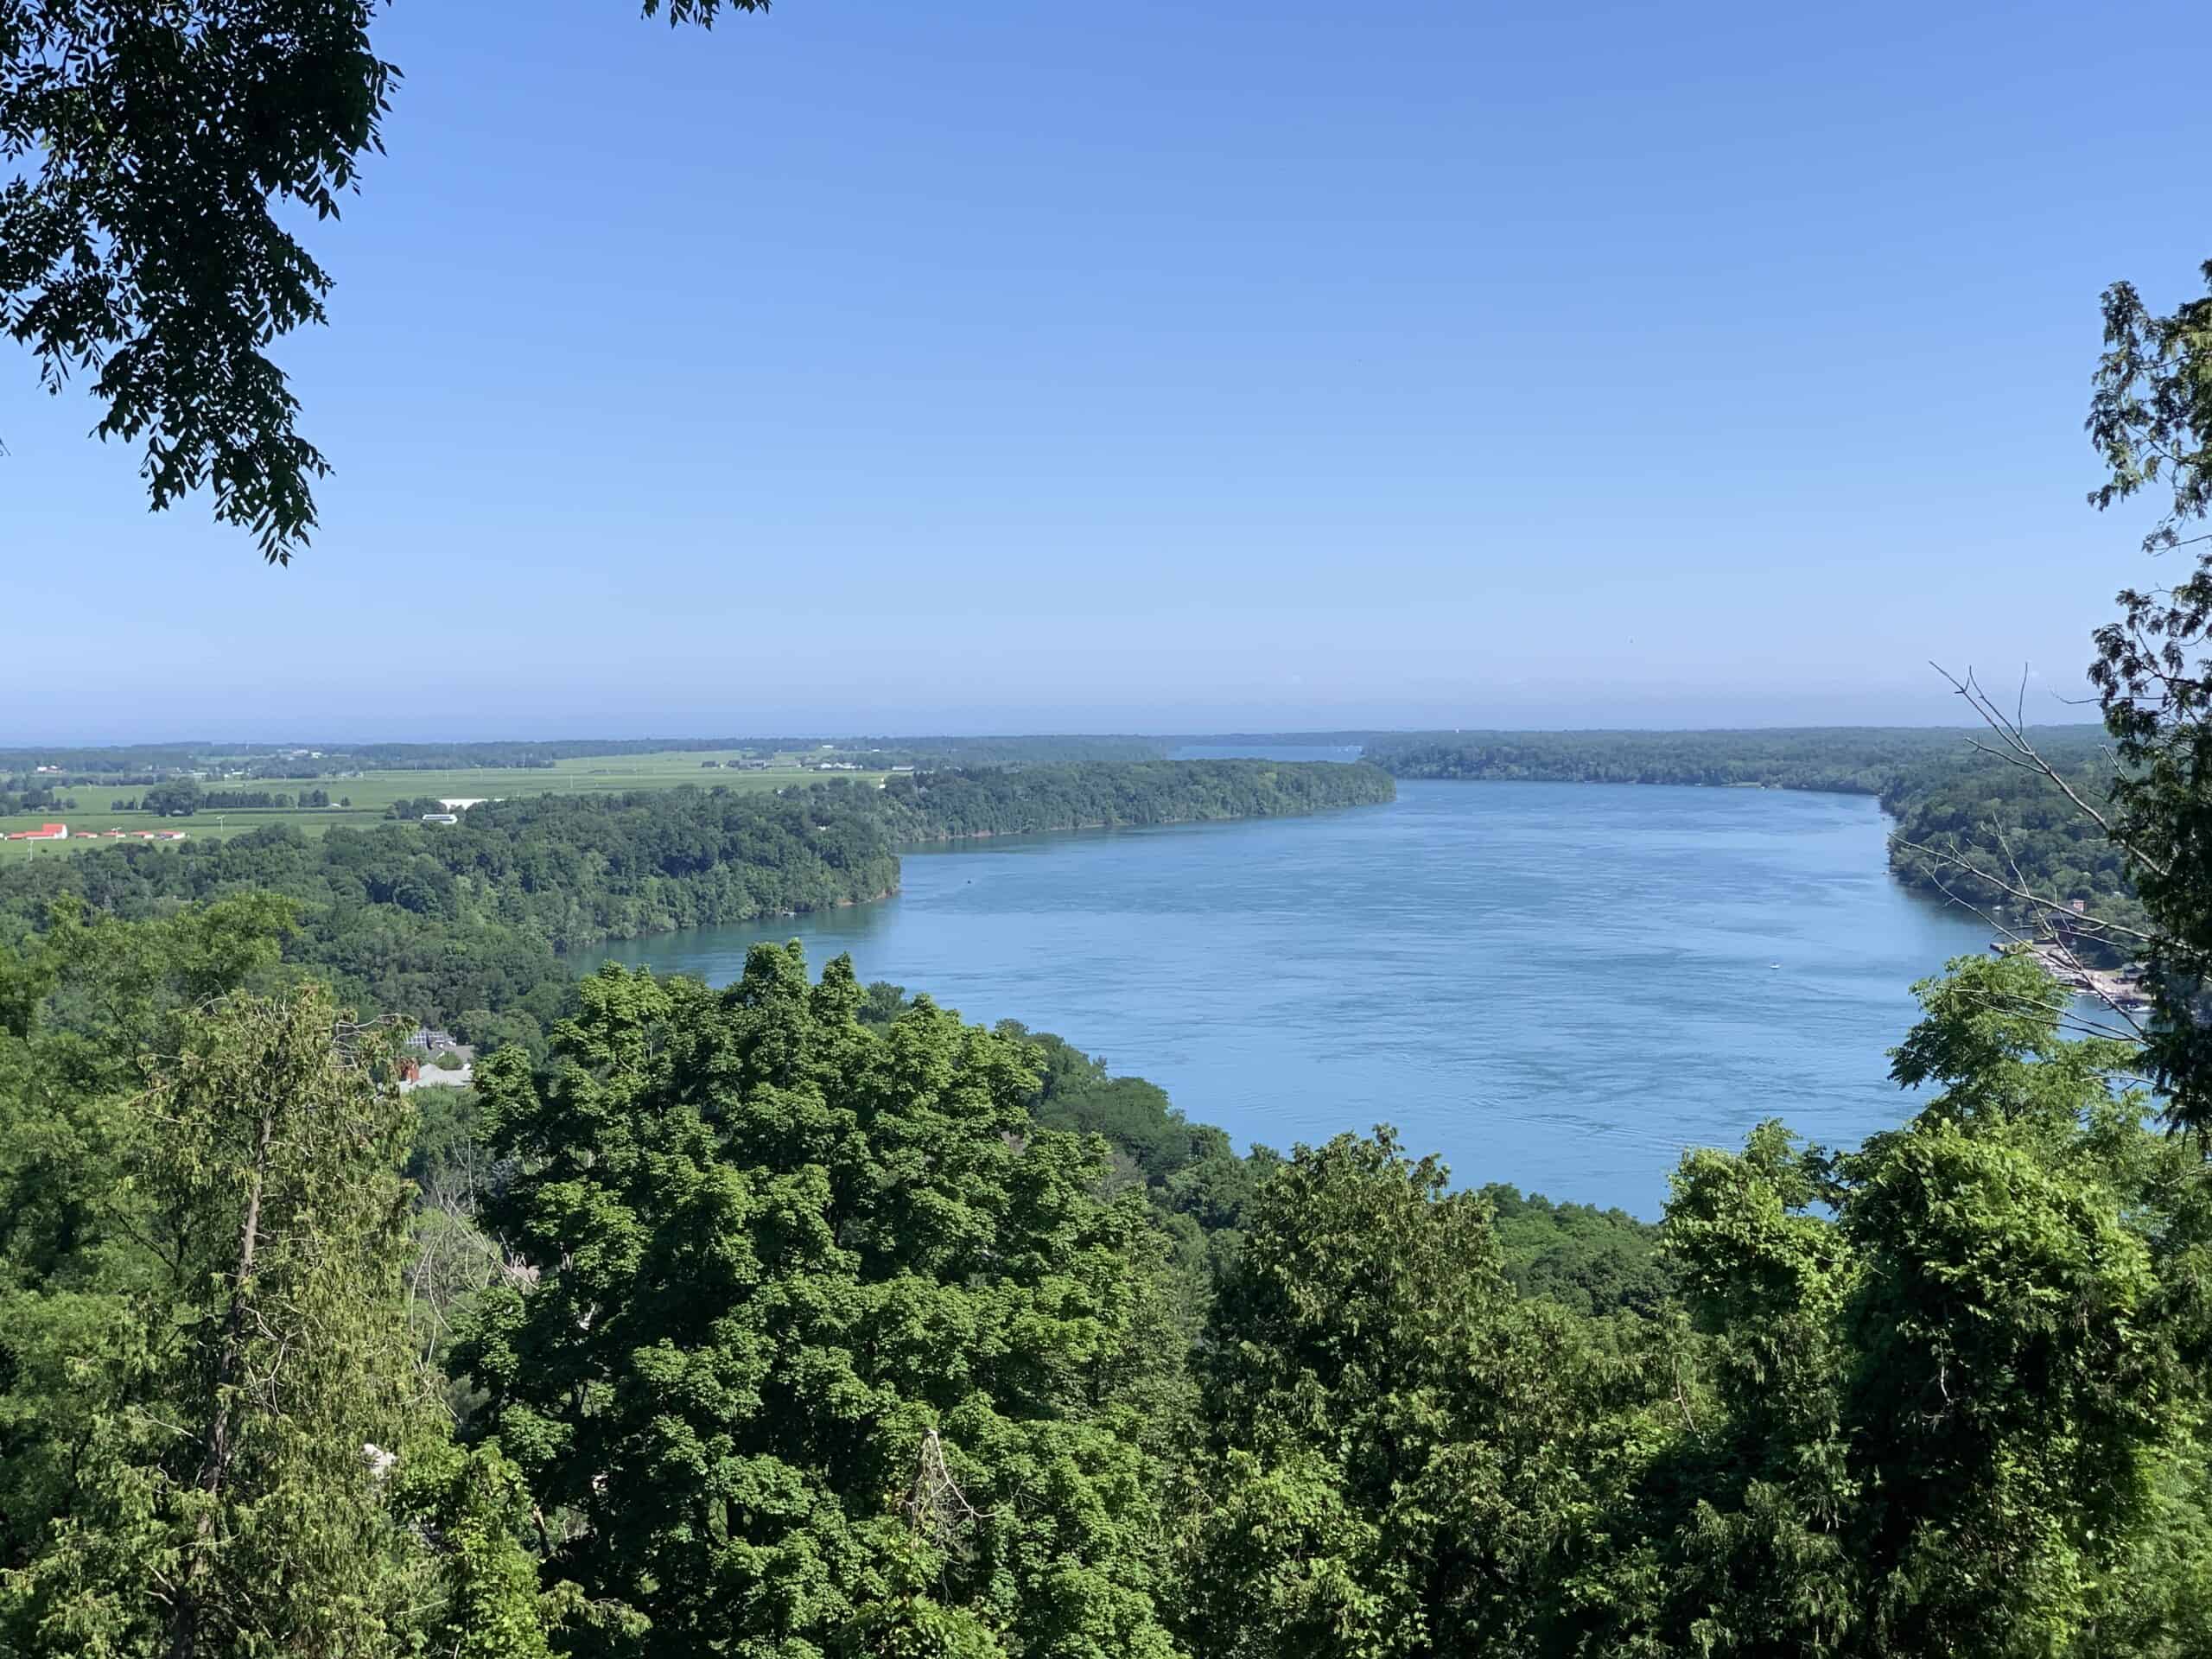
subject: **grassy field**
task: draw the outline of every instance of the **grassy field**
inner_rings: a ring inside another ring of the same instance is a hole
[[[546,794],[601,794],[690,785],[759,791],[840,778],[874,784],[885,775],[878,772],[817,772],[803,770],[799,754],[779,755],[767,771],[735,771],[704,766],[703,761],[736,760],[736,753],[686,752],[567,760],[548,768],[492,768],[449,771],[385,771],[316,779],[208,779],[203,787],[298,795],[320,787],[334,804],[327,809],[203,810],[187,818],[160,819],[149,814],[111,811],[111,800],[138,793],[80,785],[67,791],[77,808],[0,817],[0,833],[35,828],[52,819],[68,823],[73,839],[57,842],[0,842],[0,860],[66,855],[105,842],[74,839],[85,831],[178,830],[194,841],[237,835],[271,823],[291,823],[313,835],[335,825],[365,826],[386,821],[393,802],[420,798],[488,799]]]

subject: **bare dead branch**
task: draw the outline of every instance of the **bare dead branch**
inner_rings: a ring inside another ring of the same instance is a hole
[[[1999,913],[1978,905],[1945,883],[1941,876],[1931,870],[1929,878],[1946,899],[1979,918],[2009,943],[2031,950],[2043,943],[2018,931]],[[2147,1032],[2133,1013],[2110,994],[2069,946],[2063,945],[2066,959],[2088,992],[2125,1023],[2139,1042],[2147,1039]],[[2034,894],[2024,886],[2011,889],[1980,868],[1941,849],[1899,841],[1898,845],[1933,855],[2035,904],[2049,906],[2070,918],[2080,919],[2071,909]],[[2058,1013],[2062,1025],[2079,1034],[2118,1037],[2120,1033],[2080,1020],[2069,1007]]]
[[[2024,712],[2025,673],[2024,670],[2018,715],[2008,716],[1980,686],[1970,668],[1962,679],[1932,661],[1930,666],[1965,700],[2003,745],[2001,751],[1977,742],[1973,747],[2041,776],[2059,790],[2079,813],[2095,824],[2101,835],[2161,877],[2169,874],[2165,867],[2121,836],[2104,814],[2082,798],[2069,781],[2044,757],[2026,734]]]

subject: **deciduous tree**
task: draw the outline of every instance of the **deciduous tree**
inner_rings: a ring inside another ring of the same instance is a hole
[[[1034,1082],[1034,1053],[920,1000],[881,1030],[858,1021],[865,996],[842,957],[810,986],[798,949],[757,948],[730,991],[608,969],[583,982],[582,1014],[556,1030],[553,1071],[539,1082],[518,1049],[502,1050],[479,1074],[499,1151],[521,1170],[486,1214],[540,1270],[535,1290],[493,1292],[459,1357],[491,1395],[484,1420],[531,1483],[552,1528],[549,1568],[581,1586],[574,1650],[672,1658],[857,1652],[1115,1659],[1171,1652],[1154,1599],[1162,1538],[1158,1484],[1135,1407],[1147,1370],[1180,1359],[1138,1346],[1151,1242],[1142,1202],[1101,1203],[1102,1144],[1033,1129],[1021,1104]]]

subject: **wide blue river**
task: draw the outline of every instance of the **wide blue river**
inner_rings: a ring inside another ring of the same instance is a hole
[[[1885,873],[1885,821],[1871,798],[1749,790],[1438,782],[1402,784],[1397,803],[1304,818],[1001,839],[905,853],[903,892],[887,901],[843,912],[632,940],[603,953],[617,961],[727,982],[754,941],[802,938],[814,963],[849,951],[861,976],[926,990],[975,1021],[1016,1018],[1162,1084],[1186,1115],[1280,1148],[1389,1122],[1415,1150],[1442,1152],[1459,1182],[1509,1181],[1534,1191],[1656,1215],[1679,1153],[1694,1144],[1732,1145],[1769,1116],[1827,1144],[1852,1143],[1912,1109],[1886,1077],[1887,1054],[1916,1015],[1909,984],[1987,943],[1980,925],[1903,892]]]

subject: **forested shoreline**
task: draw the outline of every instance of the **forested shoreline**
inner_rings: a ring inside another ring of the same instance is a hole
[[[1020,833],[1206,822],[1302,814],[1339,807],[1386,803],[1395,798],[1395,783],[1382,770],[1365,765],[1249,760],[1144,760],[1113,766],[1054,765],[1003,770],[957,770],[893,777],[881,790],[887,822],[894,840],[918,842]]]
[[[1873,795],[1897,823],[1891,868],[1905,886],[2032,932],[2073,901],[2125,928],[2140,920],[2120,857],[2094,825],[2042,780],[1974,747],[1989,734],[1975,728],[1809,728],[1696,731],[1394,732],[1368,730],[1192,737],[850,738],[834,741],[834,751],[882,766],[919,764],[932,770],[889,778],[886,823],[892,840],[920,842],[967,836],[1255,816],[1383,798],[1374,779],[1350,790],[1316,784],[1310,763],[1298,763],[1274,788],[1236,799],[1236,787],[1197,784],[1162,754],[1178,741],[1361,747],[1363,766],[1405,779],[1575,782],[1788,789]],[[183,744],[111,749],[0,752],[23,801],[51,804],[58,790],[125,777],[146,789],[189,787],[160,780],[219,751],[264,776],[335,776],[359,765],[397,769],[467,766],[543,769],[564,761],[669,751],[818,749],[817,739],[668,739],[334,747],[308,758],[284,746]],[[2031,729],[2036,746],[2091,801],[2108,795],[2113,773],[2100,727],[2062,726]],[[676,921],[578,921],[601,939],[810,906],[771,904],[751,912],[740,901],[639,906]],[[276,803],[276,794],[221,790],[206,798],[208,808]],[[2114,963],[2127,952],[2111,938],[2079,941],[2088,957]],[[2054,905],[2038,908],[2000,890],[2021,877]],[[394,817],[416,817],[436,802],[399,801]],[[33,760],[61,768],[55,778],[33,779]],[[1110,785],[1096,766],[1122,767]]]
[[[1821,728],[1695,731],[1516,732],[1375,734],[1365,745],[1364,758],[1402,779],[1624,783],[1719,787],[1770,787],[1879,795],[1909,767],[1967,753],[1967,733],[1940,728]]]
[[[117,845],[0,869],[0,938],[35,930],[57,899],[72,899],[94,914],[147,920],[233,893],[264,892],[293,903],[299,920],[283,947],[285,961],[326,978],[351,1006],[445,1024],[480,1044],[519,1039],[537,1048],[573,992],[566,954],[610,939],[837,907],[884,898],[899,883],[896,843],[1118,824],[1141,825],[1301,813],[1389,799],[1393,783],[1373,768],[1236,761],[1144,761],[903,774],[880,788],[842,780],[766,794],[692,787],[609,796],[544,796],[481,803],[452,825],[399,822],[310,836],[285,824],[174,846]]]

